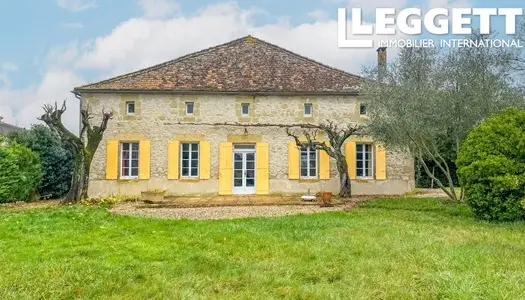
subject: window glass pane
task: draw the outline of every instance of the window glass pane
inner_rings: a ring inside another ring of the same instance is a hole
[[[191,176],[197,176],[198,174],[198,169],[196,168],[192,168],[191,171]]]
[[[249,113],[249,104],[245,104],[247,103],[243,104],[242,105],[242,114],[244,115],[248,115]]]
[[[183,161],[185,159],[189,159],[189,152],[185,151],[184,151],[182,153],[182,157]]]
[[[304,158],[301,158],[301,168],[307,168],[308,164],[308,162],[306,158],[302,159]]]
[[[310,168],[316,168],[316,160],[314,159],[312,160],[310,160],[310,165],[309,163]]]
[[[182,166],[183,170],[184,168],[188,168],[189,166],[189,160],[182,160]]]
[[[131,171],[131,176],[138,176],[138,168],[132,168]]]
[[[182,176],[189,176],[189,168],[185,168],[183,167],[181,174],[182,172]]]
[[[193,168],[194,167],[197,168],[198,166],[198,160],[191,160],[191,164]]]
[[[183,144],[182,145],[182,151],[189,151],[189,146],[190,148],[189,144],[185,143]]]
[[[311,168],[310,171],[310,176],[312,177],[316,177],[317,175],[316,170],[315,168]]]
[[[138,160],[132,160],[131,162],[131,166],[135,168],[138,168]]]
[[[139,144],[137,143],[132,143],[132,150],[135,151],[139,151]]]
[[[193,114],[194,110],[194,103],[192,102],[187,102],[186,105],[186,113],[189,114]]]
[[[127,105],[127,113],[130,114],[131,114],[135,113],[135,103],[133,102],[128,102]]]
[[[305,177],[308,176],[308,170],[305,168],[301,168],[301,176]]]
[[[362,152],[358,152],[357,154],[356,152],[356,159],[358,160],[362,160],[363,158],[363,153]]]
[[[363,167],[363,161],[361,160],[362,161],[357,161],[356,164],[357,168],[362,169]]]
[[[311,115],[312,113],[312,104],[304,104],[304,114],[307,115]]]
[[[255,149],[255,145],[234,145],[234,149]]]
[[[358,168],[356,174],[358,177],[363,177],[363,169]]]
[[[364,104],[360,104],[360,113],[361,115],[365,115],[366,113],[366,105]]]
[[[132,159],[138,159],[138,151],[133,151],[132,154]]]
[[[361,144],[357,144],[356,147],[356,151],[358,152],[362,152],[363,150],[363,145]]]

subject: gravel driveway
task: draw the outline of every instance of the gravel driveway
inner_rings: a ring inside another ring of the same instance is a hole
[[[315,205],[287,205],[265,206],[233,206],[211,207],[177,208],[137,208],[135,204],[127,204],[116,205],[110,212],[121,215],[134,215],[159,218],[176,219],[191,219],[196,220],[209,219],[213,220],[222,219],[250,218],[253,217],[273,217],[304,214],[309,214],[338,211],[342,211],[350,209],[353,205],[341,205],[333,207],[322,207]]]

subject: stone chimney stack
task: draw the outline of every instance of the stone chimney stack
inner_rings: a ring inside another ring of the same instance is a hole
[[[378,79],[379,81],[383,81],[387,71],[387,47],[381,47],[377,49],[378,55]]]

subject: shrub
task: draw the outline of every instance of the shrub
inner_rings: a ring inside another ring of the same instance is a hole
[[[74,162],[72,154],[64,148],[59,137],[47,127],[42,125],[33,125],[31,130],[23,131],[12,133],[9,137],[39,154],[42,162],[43,179],[38,187],[38,191],[42,197],[51,198],[59,198],[63,196],[69,191],[74,167]]]
[[[459,176],[461,185],[465,188],[467,202],[477,217],[488,220],[499,221],[510,221],[524,219],[525,215],[525,209],[522,204],[525,194],[525,111],[513,108],[504,110],[488,119],[471,131],[461,147],[457,162]]]
[[[26,147],[15,142],[11,142],[0,139],[0,203],[6,203],[20,201],[25,201],[29,200],[31,195],[35,192],[42,178],[42,174],[40,160],[37,154]]]

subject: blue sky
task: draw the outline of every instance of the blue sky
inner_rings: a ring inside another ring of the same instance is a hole
[[[7,121],[24,127],[36,122],[36,118],[41,112],[40,104],[67,99],[72,111],[65,120],[70,128],[75,128],[77,120],[76,101],[69,91],[75,86],[138,69],[248,34],[254,35],[320,61],[348,71],[358,73],[363,64],[374,64],[375,52],[367,49],[353,50],[337,49],[336,28],[337,7],[362,7],[367,14],[366,21],[374,21],[370,13],[375,7],[420,7],[424,9],[431,7],[525,7],[525,1],[511,0],[498,1],[478,0],[309,0],[298,1],[264,0],[211,1],[183,0],[22,0],[12,1],[0,0],[0,28],[3,28],[0,43],[0,114]],[[496,30],[503,31],[503,23],[500,19],[495,25]]]

